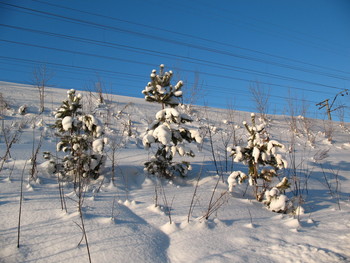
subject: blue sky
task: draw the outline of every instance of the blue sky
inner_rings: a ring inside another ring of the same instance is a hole
[[[174,72],[174,82],[180,79],[185,81],[184,93],[185,99],[189,100],[191,87],[197,82],[200,88],[195,103],[215,107],[233,106],[237,110],[256,111],[249,88],[258,86],[264,91],[269,93],[270,113],[285,114],[289,97],[300,108],[302,99],[309,107],[309,116],[324,117],[324,110],[318,110],[315,103],[328,99],[332,100],[336,94],[350,87],[350,0],[271,1],[251,0],[236,1],[182,0],[175,1],[147,0],[110,1],[26,0],[0,1],[0,80],[31,84],[33,68],[43,63],[54,74],[50,84],[60,88],[91,89],[98,80],[102,81],[107,92],[134,97],[142,97],[141,91],[149,80],[149,73],[161,63]],[[336,103],[349,104],[349,96],[337,97]],[[347,111],[345,118],[350,119]]]

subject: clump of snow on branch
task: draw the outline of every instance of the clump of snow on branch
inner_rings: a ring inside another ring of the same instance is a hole
[[[237,184],[242,184],[245,180],[247,177],[248,176],[244,173],[240,171],[235,171],[231,173],[227,180],[229,187],[229,191],[232,192],[233,192],[234,188]]]

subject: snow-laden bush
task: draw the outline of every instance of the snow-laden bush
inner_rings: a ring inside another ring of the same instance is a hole
[[[247,179],[249,180],[249,184],[253,187],[255,196],[258,201],[263,201],[264,196],[266,199],[264,203],[273,210],[277,212],[281,211],[285,211],[283,206],[280,205],[278,210],[275,206],[277,200],[287,200],[287,197],[282,197],[283,191],[289,188],[289,182],[285,176],[280,183],[273,187],[269,186],[273,179],[273,178],[278,176],[278,172],[279,170],[287,167],[287,161],[281,157],[283,156],[278,152],[284,149],[284,145],[275,140],[271,140],[265,129],[264,124],[257,125],[255,119],[255,114],[251,114],[252,125],[248,125],[245,121],[243,123],[248,133],[247,145],[244,147],[239,146],[232,148],[230,147],[227,149],[232,157],[234,162],[240,162],[248,166],[248,175],[240,171],[235,171],[228,177],[229,190],[232,191],[235,185],[243,183]]]
[[[82,111],[81,94],[76,94],[75,90],[72,89],[67,92],[67,99],[63,101],[61,106],[55,113],[55,117],[56,121],[54,127],[57,131],[56,135],[60,140],[57,145],[57,151],[66,153],[62,161],[62,169],[61,173],[67,176],[77,177],[78,176],[87,177],[95,179],[98,178],[104,166],[105,158],[103,151],[106,140],[102,137],[103,133],[102,127],[99,125],[99,121],[91,114],[84,114]]]
[[[189,161],[175,162],[174,158],[177,154],[181,157],[187,156],[194,157],[194,153],[187,144],[193,142],[201,143],[202,139],[197,130],[190,130],[183,125],[193,120],[190,117],[182,113],[176,108],[179,104],[179,99],[182,95],[181,88],[184,82],[180,81],[174,86],[170,84],[172,72],[164,72],[164,65],[160,65],[160,73],[156,75],[156,69],[151,72],[151,81],[142,92],[145,96],[146,101],[155,102],[162,104],[162,110],[156,113],[156,119],[151,124],[142,139],[144,147],[148,150],[152,144],[157,144],[158,148],[154,156],[149,161],[145,162],[145,171],[159,177],[171,178],[175,176],[185,176],[191,168]]]

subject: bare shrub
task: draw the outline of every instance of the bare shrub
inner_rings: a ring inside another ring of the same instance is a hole
[[[258,112],[260,116],[258,116],[264,120],[264,121],[268,121],[267,115],[269,110],[270,90],[271,89],[265,89],[259,82],[255,82],[255,83],[250,85],[249,90],[251,93],[252,99],[255,104],[256,111]]]
[[[338,107],[337,111],[336,112],[338,118],[340,122],[340,127],[344,129],[346,129],[345,124],[345,107]]]
[[[36,66],[33,71],[33,79],[32,81],[34,86],[38,89],[39,95],[39,112],[40,114],[44,112],[45,100],[45,90],[53,76],[53,73],[47,68],[46,64],[39,64],[41,65]]]
[[[193,112],[193,107],[203,95],[203,83],[200,82],[200,77],[198,72],[195,72],[194,75],[194,81],[192,85],[186,85],[186,88],[184,89],[183,104],[186,104],[186,110],[188,114],[192,114]]]
[[[333,141],[334,127],[333,121],[331,120],[326,120],[323,122],[324,126],[324,130],[325,136],[330,143]]]
[[[17,127],[13,126],[14,125],[5,126],[4,121],[3,119],[1,122],[1,132],[3,136],[6,145],[6,149],[4,154],[1,158],[0,156],[0,172],[1,172],[3,168],[5,163],[8,159],[9,158],[11,158],[11,152],[10,152],[13,145],[13,144],[17,143],[20,137],[21,133],[20,134],[21,128],[21,126]]]
[[[4,114],[4,111],[9,107],[8,103],[5,99],[2,93],[0,91],[0,113],[1,115]],[[0,117],[1,119],[1,116]]]
[[[241,142],[242,144],[242,135],[240,135],[239,136],[238,131],[240,127],[235,123],[240,123],[240,119],[236,118],[241,116],[240,115],[240,114],[235,110],[233,105],[232,104],[228,104],[226,113],[228,122],[227,124],[230,128],[232,132],[232,144],[235,146],[240,144]]]
[[[339,210],[341,210],[340,199],[341,201],[341,182],[339,176],[339,170],[336,171],[332,166],[326,168],[321,164],[323,163],[319,163],[320,167],[321,167],[324,180],[324,184],[325,184],[332,198],[335,200]]]
[[[229,197],[228,192],[227,190],[223,191],[217,195],[218,188],[220,181],[221,177],[220,179],[219,175],[214,188],[212,191],[211,195],[206,212],[204,214],[202,217],[203,218],[207,220],[208,220],[210,216],[218,211],[227,201]]]
[[[288,179],[290,183],[290,189],[293,196],[292,200],[293,206],[297,208],[302,206],[305,202],[308,194],[308,183],[313,170],[309,166],[307,161],[309,154],[306,148],[303,150],[302,154],[296,154],[295,143],[296,145],[294,132],[292,134],[289,149],[289,168],[287,169],[287,173]],[[319,155],[315,155],[314,159],[317,158],[317,159],[326,158],[326,155],[321,154]]]
[[[101,104],[105,103],[104,93],[105,87],[104,83],[99,77],[98,80],[95,84],[94,87],[95,87],[95,91],[98,97],[98,102]]]
[[[299,132],[298,125],[298,121],[297,117],[300,113],[299,112],[299,108],[297,104],[297,99],[296,97],[292,97],[290,91],[289,92],[289,97],[287,100],[287,112],[290,118],[288,121],[287,121],[290,127],[290,129],[293,133],[298,134]]]
[[[299,120],[300,120],[302,125],[302,129],[303,133],[307,136],[307,139],[311,147],[312,146],[313,147],[315,143],[316,138],[316,134],[313,132],[312,128],[314,125],[314,121],[310,118],[307,117],[309,113],[309,104],[304,100],[302,100],[302,102]]]

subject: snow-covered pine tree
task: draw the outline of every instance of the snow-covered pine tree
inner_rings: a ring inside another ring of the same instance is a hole
[[[72,89],[67,92],[67,99],[63,101],[61,106],[55,114],[56,121],[53,127],[57,130],[56,135],[60,140],[57,145],[57,152],[62,151],[66,153],[62,161],[62,171],[60,171],[63,175],[76,178],[78,176],[86,177],[96,179],[98,178],[104,166],[105,158],[103,151],[106,140],[102,137],[103,133],[102,128],[99,124],[98,120],[91,114],[84,114],[82,111],[82,98],[81,94],[76,94],[76,90]]]
[[[148,161],[144,163],[145,167],[145,171],[159,177],[172,178],[176,176],[185,176],[191,168],[190,162],[186,161],[178,162],[174,161],[174,155],[194,157],[194,153],[186,144],[193,142],[201,143],[202,139],[197,130],[190,130],[183,125],[187,123],[192,122],[191,118],[185,114],[180,113],[177,108],[180,102],[182,95],[181,89],[183,85],[182,81],[177,82],[175,86],[171,85],[171,79],[173,75],[172,71],[165,72],[163,63],[160,67],[159,75],[154,69],[150,75],[151,80],[142,92],[145,96],[145,101],[160,103],[163,109],[156,114],[156,119],[149,127],[146,133],[143,137],[143,146],[147,149],[153,144],[157,144],[158,148],[154,156]]]
[[[255,119],[255,114],[251,114],[252,125],[251,126],[244,122],[243,123],[248,133],[247,147],[238,146],[234,148],[229,147],[228,150],[233,158],[233,162],[241,162],[248,166],[248,176],[244,173],[240,171],[234,171],[228,178],[230,192],[237,183],[241,183],[248,179],[249,179],[249,184],[253,187],[255,196],[258,201],[263,201],[264,196],[266,197],[265,204],[269,207],[272,201],[282,195],[283,191],[290,187],[286,177],[274,187],[270,187],[270,184],[273,178],[278,176],[278,170],[282,169],[287,167],[287,162],[282,157],[282,155],[277,151],[284,148],[284,145],[275,140],[271,140],[265,129],[264,124],[257,125]]]

